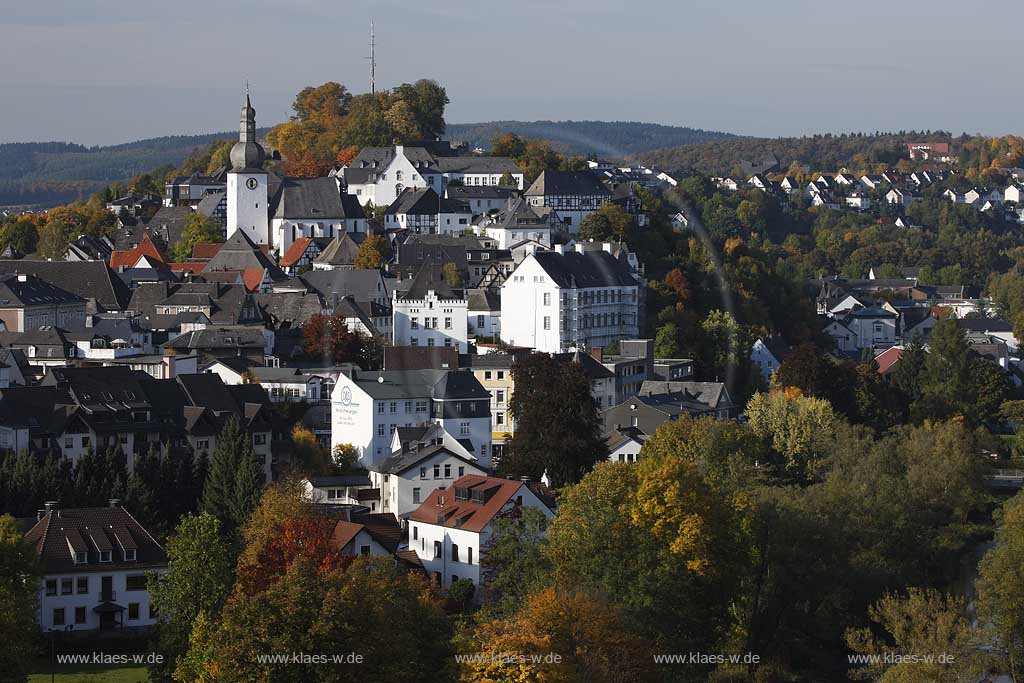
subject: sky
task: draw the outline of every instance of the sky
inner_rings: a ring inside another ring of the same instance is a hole
[[[5,0],[0,29],[0,142],[62,140],[90,145],[110,144],[163,135],[234,130],[247,79],[260,127],[287,120],[292,99],[302,87],[335,80],[357,93],[368,91],[368,37],[371,18],[375,24],[378,89],[429,77],[445,86],[451,101],[445,117],[450,122],[549,119],[635,120],[763,136],[799,135],[826,132],[925,129],[991,134],[1019,133],[1024,93],[1020,80],[1018,27],[1024,22],[1024,4],[1019,0],[785,1],[652,0],[630,3],[595,0],[433,0],[424,4],[382,0],[177,0],[170,2],[109,0]]]

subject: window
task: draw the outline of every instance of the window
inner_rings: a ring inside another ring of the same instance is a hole
[[[435,464],[433,467],[433,478],[436,479],[440,478],[440,464]]]
[[[420,478],[422,479],[426,479],[427,477],[427,468],[425,467],[420,467]]]
[[[543,293],[543,305],[545,306],[549,306],[551,302],[551,297],[550,292],[547,292]]]
[[[254,435],[253,439],[254,441],[254,445],[266,445],[266,433],[259,433]]]
[[[136,549],[124,549],[124,555],[125,561],[136,561]]]
[[[464,466],[459,466],[458,469],[458,477],[460,478],[464,476],[464,470],[465,470]]]
[[[454,562],[458,562],[459,558],[458,545],[452,543],[451,550],[451,560]]]
[[[413,503],[417,504],[421,503],[421,488],[413,488]]]
[[[551,328],[551,318],[548,316],[544,316],[543,321],[543,329],[546,330],[550,330]]]
[[[487,380],[491,380],[492,378],[492,372],[490,371],[485,371],[484,374],[484,379]]]
[[[61,595],[69,595],[73,593],[73,580],[70,578],[66,578],[61,580]]]
[[[75,624],[82,624],[86,623],[86,609],[83,605],[75,608]]]
[[[452,329],[452,318],[448,317],[444,317],[444,329]]]
[[[397,413],[397,401],[391,401],[389,404],[389,411],[392,415],[393,414]]]
[[[57,595],[57,581],[54,579],[47,579],[46,582],[46,596],[53,596]]]
[[[383,423],[379,423],[377,427],[377,432],[378,436],[384,436],[385,434],[385,426]]]
[[[79,577],[77,580],[77,594],[88,594],[88,577]]]
[[[418,329],[419,327],[419,322],[417,317],[412,317],[411,320],[411,329]]]
[[[461,422],[460,425],[460,436],[468,436],[470,433],[470,422]]]
[[[434,559],[440,559],[442,554],[442,543],[439,541],[434,541]]]
[[[65,622],[65,612],[64,608],[54,608],[53,611],[53,626],[63,626]]]
[[[87,553],[80,551],[75,552],[74,560],[75,564],[82,564],[87,563]]]
[[[112,561],[112,552],[108,550],[100,551],[100,563],[108,563]]]
[[[361,546],[360,547],[360,555],[369,556],[371,553],[371,546],[369,545],[363,545]]]
[[[128,603],[128,620],[138,620],[140,612],[139,606],[140,607],[139,603]]]
[[[499,380],[503,380],[504,378],[504,371],[498,371],[497,374],[497,379]]]
[[[496,393],[496,400],[497,404],[501,405],[505,403],[505,390],[497,390]]]
[[[477,328],[484,328],[485,324],[485,315],[478,315],[477,318]]]
[[[445,464],[444,467],[444,475],[445,479],[450,479],[451,477],[451,465],[449,464]]]
[[[130,575],[126,577],[126,591],[139,591],[146,590],[146,576],[141,574],[137,575]]]
[[[404,412],[409,413],[413,412],[413,405],[412,401],[405,401],[404,404]]]
[[[414,525],[413,530],[413,540],[418,540],[418,527]]]
[[[505,424],[504,413],[500,412],[495,413],[495,424],[501,426]]]
[[[427,401],[416,401],[416,412],[427,412]]]
[[[378,402],[377,410],[378,414],[384,414],[385,410],[385,405],[383,401],[379,401],[381,402]]]
[[[473,564],[473,551],[472,547],[468,547],[467,550],[467,564]]]

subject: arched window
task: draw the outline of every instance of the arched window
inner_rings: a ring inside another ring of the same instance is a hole
[[[403,184],[398,182],[395,186],[395,190],[396,196],[401,194],[404,188]]]

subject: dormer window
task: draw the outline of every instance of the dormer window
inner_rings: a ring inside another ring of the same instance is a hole
[[[86,564],[88,560],[87,559],[87,553],[79,551],[74,553],[74,564]]]
[[[100,552],[100,563],[108,563],[112,562],[112,551],[108,550],[104,550]]]
[[[124,557],[125,561],[132,561],[132,562],[136,560],[136,549],[124,549]]]

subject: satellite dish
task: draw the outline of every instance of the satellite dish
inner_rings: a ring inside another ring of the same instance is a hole
[[[380,376],[378,376],[377,380],[379,384],[383,384],[384,382],[384,378],[381,374]]]

